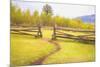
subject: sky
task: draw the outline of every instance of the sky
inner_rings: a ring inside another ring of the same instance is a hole
[[[75,4],[77,5],[73,4],[66,4],[52,3],[48,3],[44,2],[46,3],[31,1],[19,1],[15,0],[11,2],[12,4],[19,7],[19,9],[20,7],[22,11],[26,11],[24,10],[29,9],[31,13],[32,14],[36,9],[40,14],[42,10],[42,9],[45,4],[49,4],[52,8],[53,12],[53,16],[54,14],[55,16],[58,15],[63,17],[72,18],[78,17],[81,16],[90,15],[95,14],[95,6],[85,5],[81,5]]]

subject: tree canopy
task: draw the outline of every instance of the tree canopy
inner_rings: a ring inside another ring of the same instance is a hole
[[[48,15],[49,14],[53,15],[51,14],[53,14],[52,9],[50,5],[46,4],[47,5],[44,5],[42,10]]]
[[[94,24],[86,23],[84,23],[81,19],[77,19],[76,17],[76,19],[72,19],[64,17],[62,17],[58,15],[59,16],[54,16],[53,13],[52,9],[50,5],[47,4],[43,6],[43,9],[41,13],[38,12],[38,10],[36,10],[31,14],[29,9],[28,9],[24,11],[20,10],[22,9],[13,5],[11,5],[11,24],[14,25],[28,25],[33,26],[34,25],[41,24],[43,26],[51,26],[55,23],[59,26],[70,27],[77,28],[90,29],[94,29]]]

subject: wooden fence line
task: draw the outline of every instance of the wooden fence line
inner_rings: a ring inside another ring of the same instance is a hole
[[[54,40],[58,38],[66,38],[78,40],[91,41],[95,41],[95,37],[90,37],[93,36],[95,35],[95,31],[91,30],[87,30],[79,29],[71,28],[65,27],[67,28],[63,27],[59,27],[55,26],[53,28],[53,32],[52,39]],[[88,33],[90,34],[76,36],[71,34],[65,33],[66,31],[69,32],[67,31],[77,32],[81,32]],[[65,32],[63,32],[64,30]]]
[[[80,32],[96,32],[93,30],[88,30],[78,29],[66,27],[67,28],[59,27],[55,27],[56,30],[60,30],[67,31]]]
[[[11,31],[19,32],[16,34],[20,33],[21,34],[32,35],[36,37],[42,37],[41,26],[35,26],[31,27],[25,26],[24,27],[22,26],[16,27],[18,26],[12,26],[11,29]],[[25,32],[34,32],[36,34],[30,34]]]

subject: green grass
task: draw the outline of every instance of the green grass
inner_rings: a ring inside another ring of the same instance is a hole
[[[52,37],[52,35],[53,31],[49,30],[42,30],[43,34],[43,38],[47,38],[51,39]]]
[[[11,64],[14,65],[29,65],[33,63],[31,62],[33,62],[44,56],[48,55],[48,54],[56,49],[56,47],[52,44],[45,41],[40,38],[40,39],[32,37],[32,36],[27,35],[11,34]],[[47,57],[46,58],[43,62],[43,64],[48,64],[63,63],[81,62],[90,61],[95,61],[95,45],[93,44],[88,44],[84,43],[69,39],[65,38],[67,39],[59,39],[55,41],[59,44],[59,45],[61,49],[62,50],[57,51],[56,53],[51,55]],[[51,39],[52,35],[52,32],[54,32],[50,30],[46,30],[42,29],[43,34],[43,38]],[[84,33],[79,33],[75,32],[77,33],[68,32],[70,33],[77,36],[78,35],[84,35]]]
[[[55,46],[50,44],[50,43],[43,41],[40,39],[35,39],[31,36],[20,35],[16,34],[11,34],[11,64],[14,65],[28,65],[33,63],[31,62],[33,62],[44,56],[49,54],[49,52],[53,51],[55,48]]]
[[[80,62],[84,62],[95,61],[95,46],[93,44],[89,44],[83,43],[68,39],[64,40],[66,39],[60,39],[56,42],[58,42],[60,47],[61,47],[61,50],[60,50],[54,54],[50,56],[44,60],[43,64],[55,64],[58,63],[56,64],[61,63],[65,63]]]

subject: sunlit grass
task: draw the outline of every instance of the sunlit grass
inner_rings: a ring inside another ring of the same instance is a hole
[[[75,41],[68,39],[61,39],[56,42],[58,42],[60,47],[61,47],[61,50],[50,56],[44,60],[43,64],[48,64],[63,63],[67,63],[78,62],[82,62],[95,61],[95,46],[92,44],[88,44]]]
[[[50,40],[52,37],[52,35],[53,31],[46,29],[42,29],[43,34],[43,38],[34,38],[34,36],[24,35],[15,34],[11,34],[11,64],[14,65],[28,65],[33,64],[31,63],[39,59],[40,58],[45,56],[48,55],[48,54],[56,49],[56,45],[55,47],[52,43],[49,43],[44,40],[44,38],[46,38]],[[43,62],[43,64],[50,64],[61,63],[80,62],[91,61],[95,61],[95,45],[93,44],[88,44],[74,40],[68,39],[67,38],[65,39],[57,38],[56,42],[57,42],[61,49],[53,54],[47,57],[46,58]],[[72,34],[76,36],[80,35],[84,35],[84,33],[78,33],[80,32],[72,33],[74,32],[69,32],[67,33]]]
[[[33,64],[31,63],[42,57],[48,54],[55,49],[55,46],[50,44],[50,43],[43,41],[40,39],[34,39],[34,37],[25,35],[11,34],[11,64],[14,65],[26,65]]]
[[[43,36],[44,38],[48,38],[51,39],[52,37],[53,31],[51,30],[45,30],[47,29],[44,30],[43,28],[42,33],[43,31]]]

